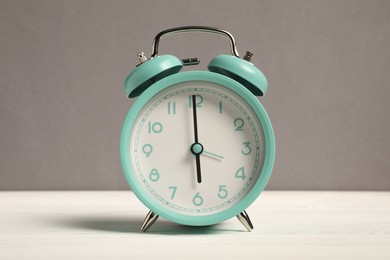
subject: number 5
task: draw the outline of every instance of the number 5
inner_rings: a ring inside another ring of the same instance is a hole
[[[226,189],[227,185],[219,185],[219,190],[218,197],[222,199],[226,198],[228,195],[228,191]]]

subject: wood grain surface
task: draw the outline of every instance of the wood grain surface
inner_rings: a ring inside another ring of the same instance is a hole
[[[0,259],[196,259],[363,259],[390,259],[390,192],[313,192],[265,191],[247,211],[255,227],[254,232],[249,232],[234,218],[217,225],[205,227],[191,227],[179,225],[160,218],[146,233],[142,233],[139,228],[148,210],[140,203],[131,191],[102,191],[56,192],[0,192]]]

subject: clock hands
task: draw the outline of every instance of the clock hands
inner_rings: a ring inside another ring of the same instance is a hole
[[[194,143],[191,147],[191,150],[194,155],[195,155],[196,163],[197,178],[197,182],[200,183],[202,182],[201,171],[200,159],[200,155],[203,151],[203,147],[198,141],[198,135],[197,116],[196,99],[196,95],[192,95],[193,118],[194,132]]]
[[[198,143],[198,134],[197,117],[197,112],[196,99],[196,95],[192,95],[192,99],[193,115],[194,132],[195,145],[196,144]]]
[[[215,159],[221,160],[225,158],[224,157],[210,152],[204,150],[203,153],[203,154]]]

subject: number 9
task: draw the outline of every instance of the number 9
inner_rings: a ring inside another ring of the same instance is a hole
[[[142,150],[146,157],[149,157],[153,150],[153,149],[152,145],[148,144],[144,144],[146,145],[143,145]]]

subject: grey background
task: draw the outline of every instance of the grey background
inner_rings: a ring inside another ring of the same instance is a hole
[[[269,82],[269,92],[261,100],[273,123],[277,144],[276,165],[267,189],[354,190],[390,190],[390,1],[314,1],[310,0],[292,1],[99,1],[8,1],[0,0],[0,190],[109,189],[128,189],[121,170],[119,159],[119,138],[122,122],[132,102],[125,97],[123,90],[123,80],[137,63],[136,53],[143,50],[150,56],[152,40],[157,33],[167,28],[186,25],[205,25],[225,28],[235,36],[241,55],[248,49],[255,53],[253,62],[264,72]],[[229,53],[228,42],[219,36],[204,34],[164,37],[160,53],[171,53],[182,58],[199,56],[202,61],[201,69],[205,68],[210,58],[219,53]]]

